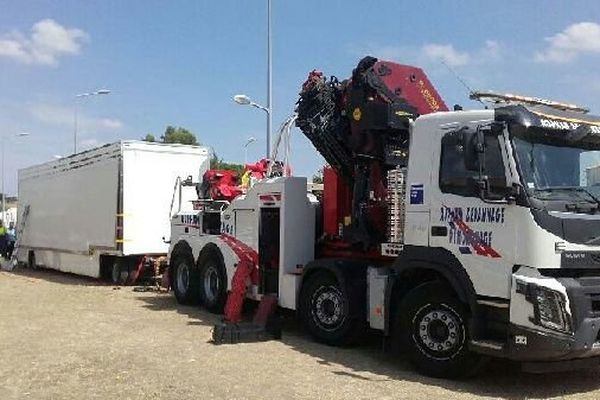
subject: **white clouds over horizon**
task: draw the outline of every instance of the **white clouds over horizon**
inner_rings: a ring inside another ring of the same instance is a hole
[[[51,19],[43,19],[33,25],[29,36],[17,31],[14,31],[0,36],[0,58],[7,58],[24,64],[53,66],[58,65],[60,58],[66,55],[74,55],[79,54],[84,43],[89,40],[88,34],[82,30],[75,28],[69,28],[65,27]]]
[[[557,63],[562,64],[572,62],[581,54],[600,54],[600,24],[592,22],[579,22],[566,27],[563,31],[545,39],[549,44],[545,50],[535,53],[535,60],[539,62]]]

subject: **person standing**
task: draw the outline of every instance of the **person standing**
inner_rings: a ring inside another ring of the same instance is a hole
[[[0,220],[0,253],[2,257],[7,258],[6,255],[8,244],[8,233],[6,228],[2,220]]]
[[[12,252],[13,252],[16,240],[16,233],[15,226],[13,221],[11,221],[8,228],[7,233],[7,243],[6,258],[9,259],[12,257]]]

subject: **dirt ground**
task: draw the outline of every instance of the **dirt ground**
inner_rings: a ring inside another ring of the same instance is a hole
[[[171,294],[135,291],[130,287],[116,288],[96,281],[48,271],[21,271],[17,273],[0,272],[0,399],[282,399],[295,398],[318,399],[402,399],[423,398],[436,399],[499,398],[600,398],[600,368],[563,374],[531,375],[519,372],[517,365],[505,362],[495,362],[477,378],[456,382],[426,378],[414,373],[407,363],[382,353],[378,338],[374,337],[365,345],[348,349],[332,348],[312,342],[289,316],[285,321],[282,341],[216,346],[210,342],[212,326],[219,318],[198,308],[178,306]]]

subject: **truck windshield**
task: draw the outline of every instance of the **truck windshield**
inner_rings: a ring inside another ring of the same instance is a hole
[[[600,150],[591,150],[568,146],[535,142],[515,137],[513,141],[518,164],[522,175],[523,183],[527,190],[542,197],[546,195],[559,195],[564,196],[566,192],[589,192],[585,187],[598,186],[600,189]],[[584,193],[583,197],[590,197]]]

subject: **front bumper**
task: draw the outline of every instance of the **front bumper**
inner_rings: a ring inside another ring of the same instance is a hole
[[[522,282],[524,276],[529,278],[528,282],[555,290],[559,290],[564,295],[566,303],[566,317],[573,332],[569,333],[560,332],[541,325],[535,311],[535,307],[527,296],[528,291],[517,291],[518,286],[513,277],[513,288],[510,306],[510,316],[506,315],[510,322],[506,324],[503,343],[497,343],[481,341],[472,343],[473,350],[481,353],[521,362],[525,370],[535,372],[557,371],[600,366],[600,277],[554,277],[550,278],[546,275],[541,275],[535,271],[527,276],[527,271],[519,271],[518,279]]]
[[[590,318],[581,322],[575,334],[571,335],[556,334],[515,326],[510,326],[509,331],[509,338],[505,356],[511,360],[520,361],[559,361],[588,358],[593,357],[600,357],[600,342],[598,338],[600,327],[600,318]]]
[[[600,342],[598,338],[600,334],[600,318],[589,318],[582,322],[575,335],[568,335],[549,333],[534,329],[525,328],[514,325],[509,326],[509,337],[505,345],[485,343],[480,341],[472,342],[470,350],[486,355],[521,362],[523,371],[534,373],[555,372],[600,367]]]
[[[534,324],[523,326],[512,323],[508,325],[508,339],[503,349],[503,356],[509,359],[522,362],[525,370],[535,372],[557,371],[600,366],[600,277],[555,277],[556,281],[564,288],[569,304],[569,315],[573,332],[569,334],[553,331]]]

